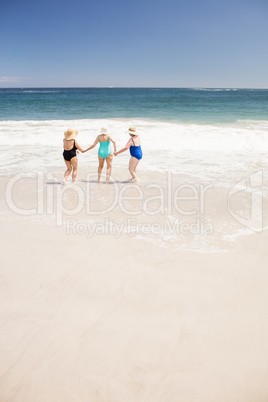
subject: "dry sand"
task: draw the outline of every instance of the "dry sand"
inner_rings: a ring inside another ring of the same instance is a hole
[[[268,236],[266,232],[239,237],[235,249],[223,252],[192,252],[141,240],[125,234],[116,239],[111,235],[94,235],[90,239],[82,235],[66,234],[66,227],[61,227],[24,217],[9,219],[4,215],[1,226],[0,313],[0,402],[220,402],[266,402],[268,398],[268,345],[267,246]],[[8,180],[3,180],[2,191]]]

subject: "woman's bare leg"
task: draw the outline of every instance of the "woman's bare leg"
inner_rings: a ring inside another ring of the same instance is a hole
[[[70,162],[71,161],[68,161],[64,160],[67,167],[67,169],[64,174],[63,184],[64,183],[66,183],[69,175],[71,174],[72,170],[72,166]]]
[[[76,178],[77,174],[78,162],[77,157],[73,157],[70,162],[71,162],[72,168],[73,166],[72,181],[74,182]]]
[[[107,166],[106,182],[106,184],[108,184],[111,174],[112,168],[113,154],[111,154],[106,158]]]
[[[139,162],[139,160],[137,158],[133,157],[131,157],[129,163],[129,170],[133,180],[137,180],[136,172],[136,168]]]
[[[100,181],[100,179],[102,171],[104,164],[104,160],[106,160],[102,158],[98,155],[99,162],[98,171],[98,181]]]
[[[137,174],[136,170],[140,160],[138,160],[137,159],[136,164],[134,167],[135,174]]]

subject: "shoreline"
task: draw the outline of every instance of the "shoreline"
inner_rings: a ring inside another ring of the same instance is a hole
[[[207,252],[211,250],[228,252],[235,248],[236,238],[255,232],[259,233],[268,229],[268,201],[267,194],[263,192],[262,196],[256,196],[252,205],[251,193],[233,178],[229,178],[229,183],[221,183],[212,178],[204,181],[195,176],[170,172],[158,173],[141,170],[138,182],[134,183],[126,180],[129,175],[127,169],[113,168],[111,184],[105,185],[105,170],[100,184],[97,180],[97,172],[92,167],[88,170],[83,167],[78,170],[78,178],[76,182],[61,186],[64,170],[58,168],[45,172],[39,171],[1,177],[0,182],[0,192],[2,192],[1,214],[4,221],[25,220],[45,223],[59,227],[63,226],[68,230],[79,235],[84,233],[89,235],[91,232],[106,235],[112,234],[117,238],[122,235],[127,235],[132,239],[136,237],[167,247],[176,247]],[[251,180],[267,180],[264,174],[258,172],[250,176]],[[262,205],[262,215],[258,216]]]

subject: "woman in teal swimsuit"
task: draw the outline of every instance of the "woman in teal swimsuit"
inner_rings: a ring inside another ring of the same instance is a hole
[[[116,152],[116,144],[112,137],[109,134],[109,130],[107,126],[103,126],[101,129],[101,133],[97,137],[95,141],[90,147],[85,150],[85,152],[91,149],[92,149],[99,143],[98,157],[99,161],[98,172],[98,181],[100,181],[100,179],[105,160],[106,160],[107,166],[106,183],[108,183],[111,175],[113,156],[113,152]],[[113,147],[112,145],[113,142]]]

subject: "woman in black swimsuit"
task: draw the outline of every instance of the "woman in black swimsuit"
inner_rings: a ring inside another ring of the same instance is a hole
[[[63,133],[65,137],[63,141],[63,146],[64,150],[63,155],[65,163],[66,163],[67,169],[64,175],[63,185],[67,182],[68,177],[72,172],[72,181],[74,182],[76,178],[77,172],[78,162],[76,154],[76,150],[80,150],[83,154],[86,150],[83,150],[75,139],[78,133],[78,130],[69,129]]]

